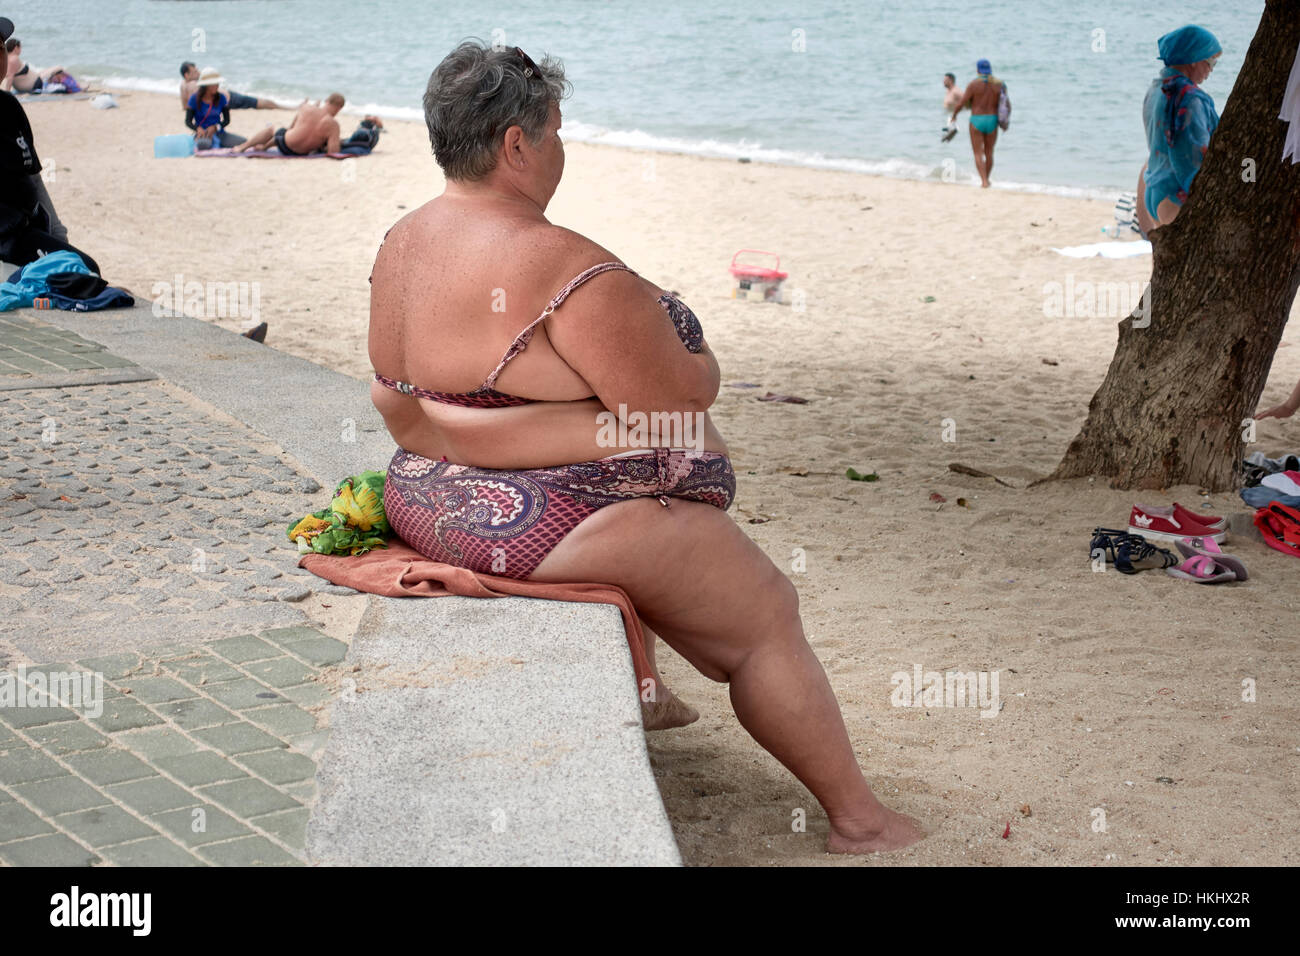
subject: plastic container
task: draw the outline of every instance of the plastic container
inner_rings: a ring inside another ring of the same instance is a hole
[[[733,257],[729,270],[733,278],[732,298],[763,302],[782,302],[781,284],[789,275],[779,270],[780,259],[777,254],[759,250],[741,249]],[[775,262],[773,266],[762,265],[751,262],[740,262],[739,257],[744,254],[755,256],[769,257]]]
[[[195,151],[194,139],[192,134],[169,134],[154,137],[154,158],[174,158],[187,157],[193,155]]]

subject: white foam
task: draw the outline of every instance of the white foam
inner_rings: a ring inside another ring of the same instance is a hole
[[[828,156],[821,153],[765,147],[758,143],[741,140],[731,143],[711,139],[693,140],[655,135],[639,130],[613,130],[569,119],[561,133],[566,140],[627,148],[734,159],[744,158],[757,162],[853,172],[903,179],[939,181],[945,172],[942,166],[921,164],[905,158],[870,160]],[[1102,187],[1078,187],[1036,183],[996,182],[994,188],[1014,191],[1047,194],[1075,198],[1114,200],[1122,194],[1120,190]],[[979,181],[973,173],[964,177],[963,182],[974,184]]]

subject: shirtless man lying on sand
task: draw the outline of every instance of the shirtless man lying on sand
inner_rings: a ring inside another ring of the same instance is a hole
[[[297,111],[289,127],[276,129],[269,126],[233,149],[236,153],[254,149],[264,150],[274,145],[285,155],[306,155],[317,152],[335,153],[339,151],[341,138],[339,125],[336,117],[345,104],[344,96],[336,92],[331,94],[321,103],[304,103]]]

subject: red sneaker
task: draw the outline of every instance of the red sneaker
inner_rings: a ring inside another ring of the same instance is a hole
[[[1226,540],[1227,533],[1221,529],[1212,528],[1196,522],[1186,511],[1180,517],[1176,512],[1176,506],[1152,506],[1134,505],[1129,518],[1128,532],[1142,536],[1149,540],[1172,541],[1190,537],[1212,538],[1217,544]]]
[[[1180,523],[1187,522],[1198,524],[1216,531],[1226,530],[1227,523],[1225,517],[1192,511],[1175,502],[1173,506],[1174,516]]]

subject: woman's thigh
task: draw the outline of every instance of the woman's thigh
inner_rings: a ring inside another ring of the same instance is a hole
[[[626,591],[637,611],[654,631],[712,680],[726,680],[757,644],[770,639],[790,640],[801,636],[794,585],[727,514],[712,505],[674,498],[667,509],[654,499],[638,499],[601,508],[565,537],[531,575],[531,581],[587,581],[614,584]]]

